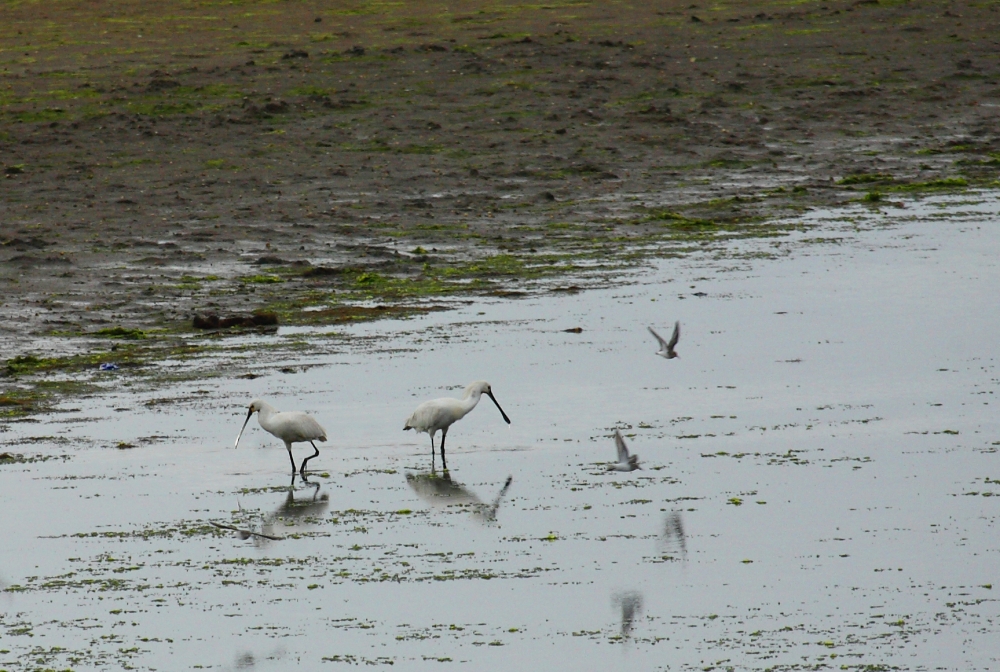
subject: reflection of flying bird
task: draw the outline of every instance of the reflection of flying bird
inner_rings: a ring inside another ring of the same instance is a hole
[[[682,555],[686,556],[686,538],[681,513],[677,511],[666,514],[664,519],[663,532],[661,536],[661,540],[665,547],[669,548],[675,545],[679,548]]]
[[[647,327],[650,332],[657,340],[659,344],[659,350],[656,354],[665,358],[670,359],[680,357],[674,349],[678,342],[680,335],[680,329],[679,320],[675,324],[671,338],[668,342],[658,334],[651,326]]]
[[[269,540],[282,540],[284,538],[250,530],[241,529],[233,526],[217,523],[213,521],[210,521],[212,525],[220,529],[235,531],[241,540],[246,540],[252,536]]]
[[[607,471],[622,471],[627,472],[642,468],[638,465],[638,455],[631,455],[619,430],[615,429],[615,441],[617,450],[618,460],[616,463],[607,466]]]
[[[487,504],[481,501],[478,496],[473,493],[464,486],[452,480],[449,472],[445,471],[440,475],[434,472],[416,474],[406,473],[407,484],[423,500],[434,506],[465,505],[469,506],[474,517],[481,522],[495,522],[497,511],[512,482],[512,476],[508,476],[503,486],[491,504]]]
[[[279,412],[267,403],[259,399],[253,401],[250,405],[246,419],[237,439],[234,447],[238,447],[238,443],[251,416],[257,411],[259,424],[263,429],[284,442],[291,462],[293,476],[296,470],[291,448],[293,443],[300,442],[309,442],[315,450],[314,454],[305,458],[302,462],[299,471],[304,477],[306,463],[320,452],[313,442],[317,440],[323,442],[327,440],[326,432],[314,418],[302,412]]]
[[[280,645],[270,652],[262,652],[256,655],[250,651],[245,651],[236,655],[232,668],[221,668],[224,670],[232,669],[243,670],[249,670],[255,668],[259,663],[266,664],[281,659],[285,654],[285,648]]]
[[[630,591],[614,595],[614,601],[620,606],[622,614],[621,629],[621,635],[624,639],[629,637],[633,629],[635,621],[642,612],[643,604],[642,594],[636,591]]]
[[[418,432],[425,432],[430,435],[432,447],[432,462],[434,454],[434,435],[439,429],[442,433],[440,447],[443,467],[447,469],[445,454],[445,440],[449,427],[475,408],[484,393],[489,396],[500,412],[506,423],[511,424],[509,419],[493,395],[490,384],[485,381],[476,381],[466,386],[462,400],[448,397],[436,399],[421,403],[405,423],[404,430],[414,429]]]

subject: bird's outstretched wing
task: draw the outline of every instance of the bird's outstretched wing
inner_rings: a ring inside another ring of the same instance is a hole
[[[676,346],[679,341],[680,333],[680,326],[679,321],[676,321],[672,336],[670,340],[666,346],[668,350],[672,350]]]
[[[650,326],[646,327],[652,335],[656,338],[659,343],[661,349],[667,349],[668,347],[667,342]]]
[[[629,452],[625,442],[619,430],[616,429],[615,434],[615,440],[618,458],[618,462],[625,463],[629,462]]]

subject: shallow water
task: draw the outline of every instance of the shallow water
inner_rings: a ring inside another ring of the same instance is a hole
[[[0,668],[149,669],[336,669],[340,663],[402,664],[416,670],[463,662],[471,669],[707,669],[823,668],[988,669],[998,666],[998,508],[1000,504],[996,288],[1000,286],[1000,198],[990,194],[928,199],[900,208],[813,213],[801,221],[823,225],[790,239],[747,241],[741,254],[665,261],[613,288],[471,304],[454,311],[351,327],[352,340],[319,331],[286,329],[252,343],[263,350],[277,339],[330,339],[330,355],[281,361],[246,359],[259,376],[133,392],[125,383],[111,395],[75,402],[38,423],[10,423],[1,450],[55,459],[0,467],[6,542],[0,550]],[[448,440],[449,479],[432,474],[428,438],[401,432],[404,420],[420,400],[451,394],[476,378],[487,379],[513,423],[508,430],[489,401],[453,427]],[[249,400],[260,395],[282,409],[312,412],[329,431],[310,484],[290,481],[284,448],[252,421],[236,451],[232,446]],[[630,473],[606,473],[619,426],[645,469]],[[658,359],[647,324],[667,333],[675,318],[682,322],[679,360]],[[212,521],[285,538],[274,541],[217,530]]]

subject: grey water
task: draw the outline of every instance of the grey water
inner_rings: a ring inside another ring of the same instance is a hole
[[[660,261],[610,287],[508,300],[485,299],[419,318],[326,329],[287,329],[251,340],[245,366],[260,377],[213,379],[152,389],[122,385],[101,397],[68,401],[60,413],[1,427],[0,450],[53,459],[0,467],[4,541],[0,546],[0,669],[335,669],[347,665],[404,665],[406,669],[785,669],[990,669],[998,667],[1000,448],[997,289],[1000,285],[1000,196],[990,192],[913,200],[904,208],[819,210],[802,216],[803,230],[792,238],[736,241],[728,251]],[[251,422],[237,450],[232,446],[251,398],[313,414],[329,432],[308,482],[291,479],[283,445]],[[419,401],[451,395],[475,379],[486,379],[513,422],[509,429],[488,400],[450,429],[447,472],[432,471],[429,439],[401,429]],[[676,319],[683,325],[677,360],[659,358],[647,325],[667,334]],[[616,427],[621,430],[643,470],[610,473]],[[268,355],[299,339],[331,339],[323,355]],[[274,541],[213,528],[212,521],[281,537]]]

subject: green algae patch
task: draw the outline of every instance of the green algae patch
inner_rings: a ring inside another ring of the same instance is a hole
[[[855,174],[844,177],[836,182],[840,185],[847,185],[866,184],[880,182],[892,182],[894,179],[891,174],[883,173],[867,173],[863,174]]]
[[[378,319],[407,317],[437,311],[448,310],[447,306],[434,305],[430,306],[410,305],[392,305],[360,306],[344,305],[315,310],[303,311],[294,314],[294,321],[301,324],[329,324],[376,320]]]
[[[249,284],[276,284],[286,282],[286,280],[276,275],[256,274],[258,275],[246,276],[239,278],[241,282]]]
[[[38,357],[31,355],[27,355],[12,358],[8,360],[5,367],[6,375],[12,377],[22,375],[31,374],[41,370],[56,368],[61,360],[58,358],[52,358]],[[4,405],[1,401],[0,405]]]
[[[143,340],[148,337],[145,331],[139,329],[117,326],[115,327],[102,329],[94,332],[94,334],[105,338],[129,340]]]
[[[965,178],[953,177],[920,182],[915,182],[904,184],[891,185],[886,187],[886,191],[905,192],[931,191],[949,189],[958,189],[968,187],[969,183]]]
[[[682,231],[706,231],[720,227],[721,225],[711,220],[705,219],[690,218],[676,212],[663,210],[650,214],[633,221],[637,224],[653,222],[658,222],[662,223],[670,228]]]
[[[32,455],[20,453],[5,452],[0,452],[0,466],[16,464],[30,464],[43,462],[47,462],[53,460],[67,460],[71,457],[67,455],[46,455],[38,454]]]

